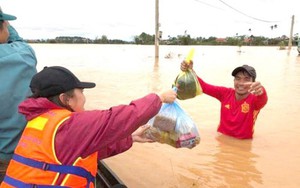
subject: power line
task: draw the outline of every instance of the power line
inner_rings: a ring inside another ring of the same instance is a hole
[[[225,10],[221,8],[215,6],[199,0],[193,0],[200,3],[201,3],[210,7],[215,8],[221,10]]]
[[[273,23],[278,22],[280,21],[273,21],[265,20],[253,17],[244,13],[241,11],[235,8],[221,0],[219,0],[219,1],[235,11],[245,16],[255,20],[268,23]]]

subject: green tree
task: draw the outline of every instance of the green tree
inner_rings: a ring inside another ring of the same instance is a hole
[[[136,44],[140,44],[149,45],[154,44],[155,37],[156,36],[147,34],[144,32],[142,33],[138,36],[135,36],[134,39]]]
[[[192,39],[191,39],[190,35],[182,35],[184,36],[178,35],[180,36],[177,36],[179,41],[181,45],[190,45],[192,43]]]

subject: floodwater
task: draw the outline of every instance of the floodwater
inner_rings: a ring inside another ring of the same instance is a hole
[[[233,86],[233,78],[230,73],[235,67],[245,64],[254,66],[258,74],[257,78],[266,88],[269,98],[267,105],[261,110],[256,123],[254,136],[253,140],[240,140],[218,134],[216,130],[218,125],[220,104],[217,100],[203,94],[193,99],[178,101],[183,109],[188,113],[198,126],[201,139],[200,144],[192,149],[181,148],[177,149],[165,144],[153,143],[135,143],[131,149],[123,153],[105,160],[110,167],[129,188],[191,188],[196,187],[213,188],[217,187],[250,188],[264,188],[268,187],[277,188],[300,188],[300,66],[300,58],[295,46],[290,50],[280,50],[276,47],[245,47],[209,46],[193,46],[195,48],[194,69],[206,82],[216,85]],[[179,71],[179,64],[191,48],[191,46],[160,46],[160,57],[159,62],[155,64],[154,53],[154,46],[120,45],[99,45],[85,44],[81,45],[43,44],[33,44],[39,61],[38,70],[45,66],[56,65],[66,66],[79,76],[81,80],[97,82],[97,88],[84,90],[87,97],[86,109],[103,109],[120,104],[127,104],[132,100],[143,96],[151,92],[158,92],[170,88]],[[163,58],[170,52],[171,58]]]

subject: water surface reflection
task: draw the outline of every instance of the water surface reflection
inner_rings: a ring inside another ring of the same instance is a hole
[[[216,152],[213,156],[215,160],[212,164],[214,173],[218,177],[223,177],[223,186],[234,187],[238,187],[242,185],[246,188],[247,187],[256,187],[252,184],[262,184],[262,173],[257,169],[256,164],[257,159],[259,156],[252,151],[252,140],[239,140],[226,136],[222,135],[218,135],[216,138],[218,144],[216,146]]]

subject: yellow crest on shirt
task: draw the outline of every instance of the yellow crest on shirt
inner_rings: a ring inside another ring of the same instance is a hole
[[[241,112],[246,113],[248,113],[250,108],[248,103],[244,102],[241,106]]]

